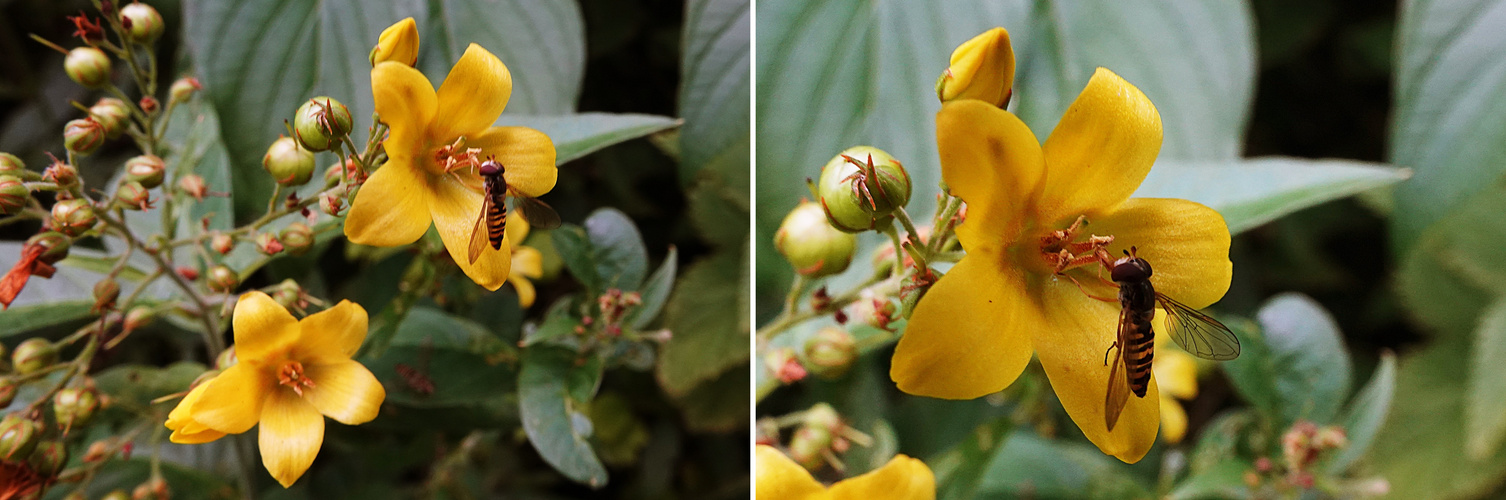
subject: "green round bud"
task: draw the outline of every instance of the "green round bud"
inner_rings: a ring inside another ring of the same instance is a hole
[[[901,164],[886,152],[869,146],[858,146],[843,151],[824,166],[817,187],[821,204],[834,227],[849,232],[862,232],[887,225],[892,212],[908,203],[911,191],[910,177]]]
[[[170,96],[171,100],[181,102],[186,101],[203,88],[201,83],[195,78],[191,77],[184,77],[174,81],[170,88]]]
[[[31,197],[30,191],[19,177],[8,175],[0,175],[0,214],[9,215],[17,213],[29,205]]]
[[[84,388],[65,388],[57,392],[54,396],[53,406],[54,414],[59,425],[65,430],[87,425],[96,413],[100,406],[100,402],[98,396],[93,390]]]
[[[0,408],[8,407],[13,401],[20,384],[12,377],[0,377]]]
[[[95,299],[95,310],[102,310],[112,308],[119,296],[121,290],[117,281],[111,278],[106,278],[96,283],[93,288],[93,295]]]
[[[31,454],[40,439],[41,427],[36,421],[23,417],[19,414],[11,413],[0,419],[0,460],[15,461],[23,460]]]
[[[12,365],[16,373],[24,375],[35,372],[55,364],[58,358],[58,351],[52,342],[42,338],[30,338],[18,344],[12,354]]]
[[[223,265],[219,265],[210,269],[208,275],[208,285],[211,290],[221,293],[229,293],[235,289],[239,284],[239,278],[235,271]]]
[[[846,270],[854,255],[857,243],[856,235],[841,231],[831,225],[824,211],[817,204],[802,200],[799,205],[786,216],[775,235],[774,243],[779,252],[794,266],[796,272],[808,277],[818,277],[836,274]]]
[[[287,279],[277,285],[270,295],[274,301],[286,308],[291,309],[298,305],[303,298],[302,289],[295,280]]]
[[[196,200],[201,201],[208,196],[208,187],[204,178],[196,174],[187,174],[179,177],[177,184],[178,188],[184,193],[192,197]]]
[[[236,353],[236,348],[232,344],[217,356],[214,367],[220,370],[225,370],[235,365],[238,361]]]
[[[149,44],[157,40],[163,33],[165,29],[163,18],[157,10],[146,4],[138,2],[133,2],[120,8],[120,21],[125,30],[125,35],[133,42],[144,44]]]
[[[131,331],[148,325],[155,321],[157,314],[151,307],[145,306],[134,306],[125,316],[123,325],[124,331]]]
[[[73,165],[57,161],[47,167],[44,171],[42,176],[43,180],[51,181],[60,186],[66,187],[74,185],[78,182],[78,174],[77,170]]]
[[[293,122],[293,128],[299,143],[306,149],[313,151],[326,151],[339,146],[336,140],[349,134],[353,125],[351,114],[345,106],[338,101],[325,96],[320,96],[308,100],[299,107]]]
[[[314,239],[311,228],[307,225],[301,222],[293,222],[281,231],[278,238],[282,243],[285,249],[293,255],[301,255],[308,251],[314,243]]]
[[[56,202],[51,211],[52,218],[51,223],[53,228],[70,236],[77,236],[86,232],[96,226],[97,218],[93,207],[88,201],[81,199],[73,199]]]
[[[0,152],[0,175],[8,175],[16,177],[26,181],[34,181],[40,179],[40,174],[26,169],[24,162],[19,158],[9,153]]]
[[[147,189],[158,188],[164,181],[166,164],[161,158],[154,155],[140,155],[127,160],[125,167],[125,180],[137,182]]]
[[[104,128],[107,137],[111,139],[117,138],[130,126],[130,108],[125,102],[115,98],[101,98],[95,105],[89,108],[90,116],[100,123]]]
[[[28,239],[25,245],[30,246],[36,245],[41,246],[46,249],[39,259],[43,262],[49,264],[53,264],[67,257],[71,243],[71,239],[63,234],[55,231],[49,231],[37,234]]]
[[[64,131],[64,145],[68,150],[80,155],[88,155],[98,149],[104,142],[106,138],[106,131],[104,126],[90,116],[89,118],[75,119],[66,123]]]
[[[271,233],[260,233],[255,236],[254,241],[259,251],[266,255],[275,255],[282,252],[285,247],[275,234]]]
[[[99,500],[132,500],[129,494],[123,490],[116,489],[110,492],[104,496]]]
[[[313,153],[298,145],[297,141],[288,137],[280,137],[268,149],[262,161],[263,167],[273,178],[277,183],[283,186],[301,186],[309,181],[315,167],[314,157]]]
[[[66,444],[60,441],[52,440],[45,440],[38,443],[29,456],[27,461],[34,472],[43,477],[51,478],[57,475],[65,466],[69,456]]]
[[[128,181],[120,185],[117,189],[114,197],[121,207],[133,210],[140,210],[152,208],[149,196],[149,190],[140,183]]]
[[[329,192],[322,195],[319,202],[321,210],[328,215],[338,217],[344,209],[344,201],[340,196],[332,192]]]
[[[75,82],[87,88],[93,89],[102,87],[109,82],[111,70],[111,60],[102,50],[92,47],[80,47],[70,50],[64,59],[65,73]]]
[[[827,379],[836,379],[846,374],[858,356],[858,351],[855,337],[844,328],[833,326],[829,326],[819,330],[804,342],[804,356],[807,361],[806,365],[810,372]]]

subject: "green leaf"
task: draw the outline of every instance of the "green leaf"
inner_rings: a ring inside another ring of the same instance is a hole
[[[750,72],[751,2],[747,0],[689,0],[686,5],[683,40],[681,85],[679,94],[680,114],[686,119],[679,140],[681,158],[680,177],[682,184],[689,185],[699,171],[707,168],[723,172],[745,192],[751,142],[749,124],[751,76]]]
[[[546,461],[566,477],[596,489],[606,485],[607,471],[595,455],[585,437],[578,433],[572,425],[572,407],[576,404],[570,400],[568,383],[575,360],[575,354],[565,349],[550,347],[534,347],[524,351],[518,379],[518,394],[523,427],[533,446]]]
[[[674,333],[661,352],[656,373],[661,384],[671,395],[683,394],[696,386],[749,359],[749,319],[747,311],[747,253],[742,249],[713,252],[712,256],[692,264],[681,277],[670,298],[665,314],[665,325]]]
[[[593,255],[594,250],[589,237],[584,228],[570,224],[565,224],[549,233],[555,248],[569,271],[587,290],[589,294],[594,295],[603,288],[597,274]]]
[[[1264,157],[1239,160],[1212,162],[1190,162],[1170,160],[1158,162],[1135,194],[1136,197],[1177,198],[1199,202],[1218,211],[1223,215],[1231,233],[1237,234],[1298,210],[1380,187],[1395,184],[1408,178],[1410,171],[1372,163],[1343,160],[1314,160],[1280,157]]]
[[[431,2],[436,14],[427,24],[421,18],[418,23],[424,30],[419,66],[432,82],[440,82],[471,43],[478,44],[498,57],[510,70],[513,86],[507,112],[528,115],[563,115],[574,111],[584,73],[585,53],[584,25],[578,3],[570,0],[437,0]],[[377,39],[373,36],[356,45],[362,47],[361,64],[367,65],[366,53]]]
[[[168,483],[174,497],[213,500],[230,500],[243,497],[232,486],[229,480],[208,472],[169,463],[160,463],[162,478]],[[131,491],[137,486],[143,484],[150,478],[153,468],[152,461],[142,453],[135,458],[111,462],[102,468],[82,487],[77,490],[90,498],[102,498],[113,490]],[[51,491],[68,491],[72,488],[55,488]]]
[[[1200,430],[1198,441],[1189,457],[1189,469],[1192,474],[1200,474],[1241,455],[1247,456],[1257,454],[1254,450],[1246,449],[1251,441],[1260,439],[1249,435],[1259,428],[1255,413],[1247,407],[1220,413]]]
[[[656,115],[638,114],[621,114],[593,112],[554,116],[535,116],[504,113],[496,123],[497,126],[523,126],[540,130],[550,137],[556,149],[556,164],[562,164],[615,144],[642,137],[678,126],[680,122],[674,118]]]
[[[1251,497],[1251,493],[1244,480],[1244,474],[1253,469],[1253,465],[1243,459],[1232,459],[1221,462],[1202,472],[1195,474],[1178,484],[1165,498],[1172,500],[1214,499],[1224,499],[1237,500]]]
[[[724,371],[713,380],[698,385],[685,394],[675,398],[675,404],[681,409],[687,427],[698,432],[728,433],[747,429],[750,404],[747,395],[749,385],[748,366],[744,364]]]
[[[585,220],[584,226],[592,247],[592,258],[595,274],[602,289],[617,288],[625,292],[637,290],[647,273],[648,257],[642,238],[635,224],[621,211],[611,208],[603,208],[595,211]]]
[[[1429,230],[1430,235],[1436,234],[1437,242],[1430,242],[1429,251],[1435,252],[1434,257],[1451,270],[1453,274],[1469,281],[1477,287],[1499,294],[1506,293],[1506,269],[1499,264],[1506,260],[1506,219],[1499,215],[1506,212],[1506,190],[1498,187],[1472,196],[1471,200],[1449,215],[1432,226]]]
[[[988,465],[975,498],[1152,498],[1150,492],[1130,477],[1123,465],[1090,445],[1047,439],[1029,432],[1013,432]]]
[[[206,366],[196,362],[185,361],[176,363],[164,368],[142,365],[119,365],[103,371],[94,377],[96,387],[102,392],[111,396],[112,404],[128,404],[138,409],[145,409],[151,406],[151,400],[170,394],[187,391],[193,381],[207,370]]]
[[[972,500],[991,458],[1002,448],[1012,432],[1014,426],[1010,417],[1002,417],[975,428],[971,436],[941,457],[931,460],[932,466],[938,473],[937,481],[938,487],[937,497],[944,500]]]
[[[220,133],[219,118],[213,106],[201,99],[196,99],[174,109],[164,140],[175,148],[165,158],[169,165],[176,169],[172,178],[191,173],[201,176],[208,190],[216,195],[193,201],[187,217],[180,221],[179,234],[185,234],[207,217],[211,229],[229,230],[233,227],[235,193],[231,189],[233,183],[230,160]]]
[[[1464,422],[1466,434],[1473,437],[1466,444],[1466,450],[1471,458],[1478,459],[1488,457],[1496,451],[1506,437],[1506,365],[1500,361],[1506,358],[1506,296],[1498,296],[1482,315],[1475,336],[1475,343],[1470,362],[1470,375],[1466,383]]]
[[[678,255],[676,247],[670,246],[666,256],[660,266],[644,283],[640,290],[642,297],[642,303],[635,309],[628,313],[624,319],[624,323],[637,330],[643,330],[652,324],[666,304],[674,285],[678,263]]]
[[[1275,296],[1264,304],[1257,315],[1262,332],[1258,334],[1248,333],[1241,336],[1241,357],[1223,364],[1236,389],[1278,427],[1283,428],[1301,418],[1321,424],[1332,423],[1349,392],[1351,375],[1349,357],[1342,344],[1342,338],[1332,317],[1313,300],[1300,294],[1286,293]]]
[[[94,304],[92,299],[39,303],[23,306],[12,307],[0,312],[0,333],[0,337],[4,337],[21,334],[47,327],[81,321],[93,316],[91,310]],[[39,279],[33,276],[33,280]]]
[[[422,408],[461,406],[506,395],[517,375],[512,361],[517,359],[516,350],[481,326],[428,307],[418,307],[413,309],[398,326],[389,347],[378,356],[366,355],[361,361],[388,388],[387,403]]]
[[[1391,235],[1392,246],[1398,256],[1412,248],[1427,227],[1467,201],[1470,195],[1497,183],[1506,171],[1506,60],[1498,56],[1506,47],[1506,32],[1495,28],[1506,21],[1506,0],[1418,0],[1402,4],[1396,38],[1394,105],[1392,112],[1389,161],[1415,169],[1415,178],[1397,188]]]
[[[1343,472],[1368,452],[1375,439],[1391,408],[1396,387],[1396,356],[1388,352],[1382,355],[1380,362],[1370,380],[1356,395],[1346,409],[1344,415],[1337,421],[1345,429],[1349,445],[1343,449],[1326,464],[1327,469],[1336,473]]]

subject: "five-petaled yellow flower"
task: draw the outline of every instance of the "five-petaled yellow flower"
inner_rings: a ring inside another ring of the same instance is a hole
[[[308,469],[321,447],[326,416],[348,425],[362,424],[376,417],[386,391],[368,369],[351,358],[367,335],[367,311],[348,300],[298,321],[288,311],[262,292],[249,292],[241,296],[234,310],[233,322],[237,363],[213,378],[196,386],[170,414],[165,426],[172,430],[171,442],[193,444],[209,442],[229,434],[241,433],[259,425],[258,440],[264,466],[278,482],[287,488]]]
[[[399,62],[380,62],[371,71],[375,111],[391,129],[383,144],[390,160],[372,174],[355,197],[343,229],[351,242],[376,246],[399,246],[414,242],[428,230],[431,219],[452,258],[471,279],[489,290],[496,290],[509,279],[511,250],[506,242],[498,250],[487,246],[473,264],[467,256],[468,244],[482,207],[482,183],[475,167],[488,158],[502,163],[509,192],[536,198],[552,189],[556,181],[555,150],[547,135],[527,127],[492,127],[506,105],[512,89],[511,74],[499,59],[478,45],[471,43],[437,91],[419,70]]]
[[[815,480],[808,471],[774,448],[766,445],[757,445],[756,457],[755,497],[762,499],[799,500],[860,500],[875,499],[898,500],[933,500],[935,496],[935,480],[932,471],[919,460],[899,454],[882,467],[862,475],[837,482],[828,488]]]
[[[1131,463],[1140,460],[1153,444],[1158,429],[1160,396],[1153,380],[1144,399],[1131,396],[1112,432],[1107,430],[1104,413],[1110,367],[1105,353],[1115,341],[1120,308],[1114,299],[1116,290],[1099,279],[1096,262],[1057,274],[1057,262],[1065,242],[1049,238],[1083,216],[1089,222],[1071,243],[1087,243],[1090,235],[1114,237],[1107,249],[1114,257],[1133,246],[1153,267],[1155,289],[1193,308],[1204,308],[1221,298],[1230,284],[1232,266],[1228,258],[1230,234],[1222,217],[1210,208],[1187,200],[1130,198],[1151,169],[1163,140],[1159,113],[1143,93],[1111,71],[1099,68],[1042,145],[1020,118],[987,102],[967,98],[946,102],[937,116],[937,136],[943,177],[952,193],[966,202],[969,214],[956,233],[967,254],[921,299],[894,354],[891,376],[901,390],[912,394],[951,399],[973,399],[1003,389],[1016,379],[1035,353],[1068,414],[1089,439],[1104,452]]]
[[[543,277],[542,253],[534,248],[522,245],[530,230],[528,222],[515,210],[508,214],[505,231],[507,240],[513,243],[511,269],[508,280],[514,287],[518,295],[521,307],[528,308],[534,303],[536,296],[535,289],[531,281]]]

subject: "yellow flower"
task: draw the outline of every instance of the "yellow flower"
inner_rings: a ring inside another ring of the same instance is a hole
[[[413,18],[409,17],[388,27],[380,34],[378,44],[374,47],[369,56],[372,65],[387,61],[392,61],[411,66],[416,62],[419,46],[419,38],[416,23]]]
[[[540,131],[524,127],[492,127],[510,97],[512,83],[508,70],[493,54],[472,43],[436,91],[420,71],[396,62],[381,62],[372,71],[372,86],[376,111],[391,130],[383,143],[390,160],[374,172],[356,195],[343,229],[351,242],[376,246],[398,246],[415,242],[429,228],[431,219],[454,261],[471,279],[489,290],[496,290],[511,276],[510,249],[505,241],[500,250],[487,246],[473,264],[467,256],[468,244],[482,207],[482,183],[474,166],[491,157],[505,166],[503,175],[510,193],[536,197],[550,191],[556,182],[555,150],[550,139]]]
[[[1163,441],[1173,444],[1178,443],[1185,437],[1188,421],[1186,413],[1178,399],[1189,400],[1195,397],[1198,391],[1196,360],[1189,354],[1181,350],[1170,347],[1170,343],[1161,341],[1167,335],[1160,335],[1155,339],[1156,349],[1153,364],[1153,373],[1160,390],[1160,417],[1162,422],[1161,437]]]
[[[837,482],[828,488],[817,482],[806,469],[797,464],[775,448],[765,445],[757,445],[755,497],[760,498],[788,500],[857,500],[875,499],[898,500],[931,500],[936,497],[933,472],[919,460],[899,454],[882,467],[862,475]]]
[[[1008,101],[1011,93],[1015,62],[1008,32],[1002,28],[993,28],[958,46],[952,54],[949,67],[937,81],[936,88],[938,96],[942,102],[964,99],[978,99],[1002,108]]]
[[[1131,463],[1140,460],[1153,444],[1159,423],[1159,393],[1153,379],[1144,398],[1130,397],[1112,433],[1106,427],[1104,411],[1110,366],[1104,359],[1115,339],[1120,310],[1115,289],[1102,283],[1095,261],[1056,275],[1059,252],[1069,246],[1083,251],[1091,234],[1115,238],[1105,248],[1114,257],[1133,246],[1154,268],[1155,289],[1193,308],[1204,308],[1221,298],[1229,286],[1233,266],[1228,259],[1230,235],[1222,217],[1210,208],[1186,200],[1129,198],[1148,174],[1162,142],[1161,120],[1153,104],[1135,87],[1107,69],[1099,68],[1042,145],[1018,117],[987,102],[966,99],[945,103],[937,118],[937,137],[943,176],[952,193],[967,202],[967,219],[955,230],[966,254],[920,301],[894,354],[891,376],[901,390],[912,394],[951,399],[971,399],[995,392],[1013,383],[1035,353],[1069,416],[1101,451]],[[1054,232],[1067,229],[1081,216],[1090,222],[1068,242],[1052,239]]]
[[[534,303],[536,296],[535,288],[530,280],[535,280],[543,277],[542,256],[540,251],[534,248],[521,245],[529,233],[530,226],[524,217],[515,210],[508,214],[505,231],[507,240],[513,242],[511,268],[508,280],[514,287],[518,294],[521,307],[528,308]]]
[[[264,467],[286,488],[307,470],[322,445],[325,416],[350,426],[372,421],[385,397],[385,389],[369,370],[351,358],[367,335],[367,312],[348,300],[299,321],[264,293],[251,291],[241,296],[233,315],[237,363],[192,390],[170,414],[166,424],[172,431],[171,442],[191,444],[209,442],[229,434],[237,434],[259,425],[258,437]]]

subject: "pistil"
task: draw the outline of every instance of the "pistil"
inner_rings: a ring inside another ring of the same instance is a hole
[[[294,361],[289,361],[279,370],[278,374],[279,384],[290,387],[297,395],[302,396],[304,388],[311,388],[315,387],[315,383],[304,375],[304,371],[301,363]]]

